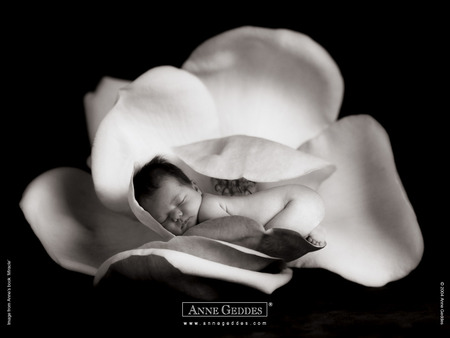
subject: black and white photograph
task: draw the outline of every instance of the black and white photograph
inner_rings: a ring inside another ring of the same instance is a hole
[[[283,4],[240,6],[225,3],[213,6],[153,6],[95,9],[32,5],[10,13],[14,18],[4,31],[5,87],[4,162],[7,190],[2,251],[3,276],[2,331],[9,335],[31,329],[35,333],[56,331],[64,335],[78,330],[87,334],[119,332],[149,336],[238,337],[438,337],[449,335],[447,224],[447,144],[444,100],[448,81],[445,23],[441,7],[336,7]]]

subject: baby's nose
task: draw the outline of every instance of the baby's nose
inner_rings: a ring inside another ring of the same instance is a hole
[[[176,222],[181,218],[183,214],[181,210],[177,209],[175,209],[174,211],[173,209],[172,215],[172,219],[175,223]]]

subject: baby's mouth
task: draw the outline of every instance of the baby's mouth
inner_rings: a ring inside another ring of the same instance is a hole
[[[185,221],[182,222],[181,228],[182,230],[186,230],[187,227],[188,229],[189,221],[190,221],[192,217],[188,217]]]

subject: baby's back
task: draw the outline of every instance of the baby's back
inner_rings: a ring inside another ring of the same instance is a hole
[[[224,196],[210,195],[210,198],[214,199],[217,203],[221,204],[228,214],[235,216],[244,216],[255,220],[259,223],[263,225],[267,224],[271,219],[284,209],[290,198],[291,186],[281,186],[262,191],[257,192],[251,195],[239,196]]]

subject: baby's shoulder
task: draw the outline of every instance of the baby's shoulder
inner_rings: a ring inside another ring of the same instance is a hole
[[[221,217],[225,216],[229,216],[226,206],[223,202],[222,196],[215,195],[209,194],[203,194],[202,201],[199,212],[199,219],[203,221],[208,219]]]
[[[230,197],[228,196],[216,195],[207,193],[203,195],[201,207],[209,209],[215,209],[219,208],[225,210],[227,210],[227,206],[229,205],[230,201]]]
[[[202,198],[202,205],[205,204],[207,205],[216,204],[220,203],[221,197],[222,196],[215,195],[208,193],[203,193]]]

